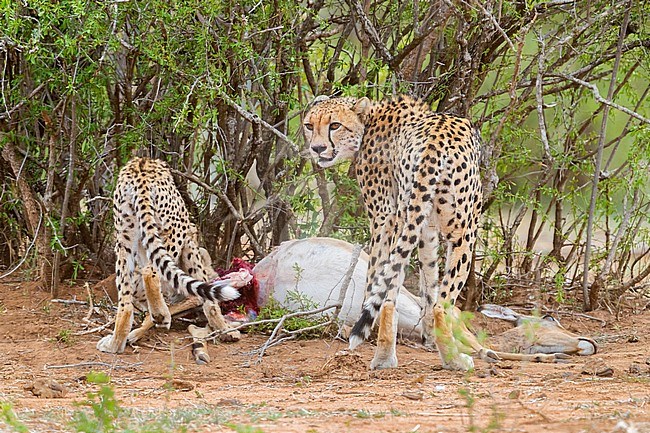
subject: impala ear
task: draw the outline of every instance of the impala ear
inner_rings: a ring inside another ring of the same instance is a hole
[[[330,97],[326,95],[317,95],[312,102],[312,106],[316,105],[319,103],[326,101],[330,99]]]
[[[369,99],[367,97],[363,97],[363,98],[358,99],[355,103],[353,107],[353,111],[358,115],[365,115],[370,107],[371,103]]]

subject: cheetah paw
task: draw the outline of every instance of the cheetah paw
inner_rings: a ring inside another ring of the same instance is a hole
[[[396,368],[398,365],[398,361],[396,356],[393,354],[389,356],[381,357],[375,356],[371,362],[370,367],[371,370],[379,370],[383,369]]]
[[[145,333],[141,328],[138,328],[133,330],[128,334],[127,339],[127,344],[131,344],[135,343],[143,337]]]
[[[115,341],[113,334],[110,334],[100,339],[96,346],[98,350],[107,353],[122,353],[124,350],[126,344],[126,340],[122,345]]]
[[[165,304],[165,308],[160,311],[154,311],[156,310],[150,312],[151,319],[154,324],[156,328],[170,329],[171,321],[171,315],[168,309]]]

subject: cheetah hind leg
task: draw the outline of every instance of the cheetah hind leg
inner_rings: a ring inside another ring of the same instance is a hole
[[[142,270],[142,281],[144,285],[149,315],[154,325],[159,328],[169,329],[171,324],[171,314],[162,294],[160,278],[156,272],[149,266]]]
[[[379,325],[377,341],[377,345],[373,359],[369,367],[373,370],[378,369],[396,368],[398,364],[396,353],[396,341],[398,318],[398,313],[394,302],[390,301],[386,301],[381,308],[379,316]]]
[[[126,347],[127,337],[132,327],[134,311],[132,293],[134,281],[132,273],[118,272],[116,279],[116,285],[118,289],[118,308],[115,319],[115,324],[113,333],[105,336],[98,341],[96,348],[102,352],[109,353],[122,353]],[[118,265],[117,269],[127,269],[130,258],[125,249],[118,244],[116,251],[117,261]]]

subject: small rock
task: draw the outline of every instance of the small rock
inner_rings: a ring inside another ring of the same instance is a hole
[[[508,399],[516,400],[519,399],[521,392],[520,390],[512,390],[508,395]]]
[[[478,370],[476,373],[477,377],[481,378],[496,377],[502,377],[505,375],[499,371],[495,366],[491,366],[486,370]]]
[[[614,374],[614,369],[606,365],[601,362],[595,362],[593,363],[588,363],[583,366],[581,373],[585,375],[590,375],[600,377],[612,377]]]
[[[239,400],[235,399],[221,399],[215,404],[218,406],[241,406],[242,404]]]
[[[31,384],[27,385],[24,389],[31,392],[34,396],[45,398],[64,398],[68,391],[67,388],[63,385],[52,379],[37,379]]]
[[[639,342],[639,338],[638,335],[634,334],[629,336],[627,342],[630,343],[635,343]]]
[[[162,387],[169,390],[185,392],[193,390],[196,386],[194,384],[189,382],[177,379],[173,379],[164,383]]]
[[[420,391],[407,391],[402,394],[402,395],[408,399],[413,400],[422,400],[424,397],[424,393]]]
[[[514,366],[512,362],[509,362],[501,361],[498,365],[499,368],[505,370],[510,370],[514,368]]]
[[[425,375],[419,375],[419,376],[412,380],[411,383],[412,384],[423,384],[425,380]]]
[[[641,375],[643,372],[641,366],[641,364],[634,362],[628,367],[628,372],[633,375]]]
[[[650,431],[650,423],[646,422],[619,421],[616,425],[612,433],[645,433]]]

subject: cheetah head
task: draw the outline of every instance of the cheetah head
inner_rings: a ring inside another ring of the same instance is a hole
[[[305,136],[312,156],[322,168],[330,167],[341,161],[353,159],[361,144],[365,128],[361,118],[369,109],[371,104],[368,98],[329,98],[325,96],[319,96],[315,100],[313,105],[306,115],[303,123]]]

